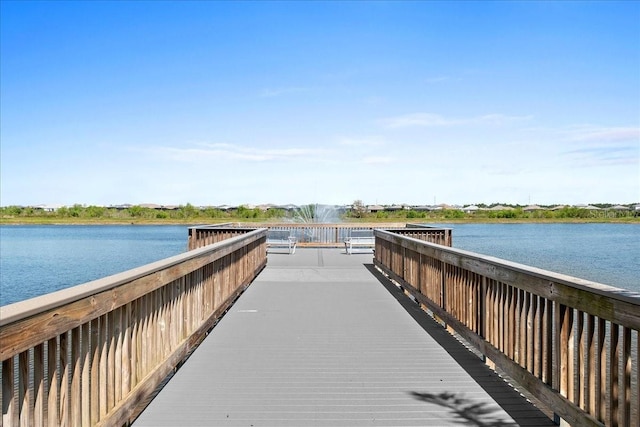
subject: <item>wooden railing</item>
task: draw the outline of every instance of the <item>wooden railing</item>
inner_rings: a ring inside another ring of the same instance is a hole
[[[427,226],[418,224],[407,224],[405,228],[386,228],[385,230],[401,235],[446,246],[452,246],[452,230],[449,228],[443,228],[431,226]]]
[[[562,420],[572,425],[640,426],[640,392],[639,365],[640,294],[635,293],[495,258],[446,247],[399,235],[395,232],[376,230],[375,265],[413,296],[429,312],[481,352],[490,363],[503,371],[538,399]]]
[[[259,227],[266,227],[272,230],[288,231],[291,236],[295,237],[299,246],[326,247],[344,247],[344,240],[350,236],[351,230],[391,229],[397,233],[444,245],[451,246],[451,229],[425,226],[417,224],[407,225],[403,223],[335,223],[329,224],[315,223],[227,223],[226,224],[191,227],[189,231],[189,248],[193,248],[216,242],[219,239],[241,234]]]
[[[245,234],[261,227],[257,227],[237,226],[232,223],[223,223],[225,224],[206,225],[189,227],[188,232],[188,250],[191,250],[212,244],[237,236]]]
[[[2,363],[2,426],[59,426],[120,425],[127,424],[137,409],[198,344],[226,310],[266,264],[266,229],[258,229],[236,237],[119,274],[30,300],[2,307],[0,321],[0,359]]]

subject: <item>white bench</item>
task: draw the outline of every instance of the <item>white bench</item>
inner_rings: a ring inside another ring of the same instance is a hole
[[[267,251],[271,248],[282,248],[286,249],[288,254],[294,254],[296,249],[297,242],[296,238],[290,235],[290,231],[284,230],[269,230],[267,234]]]
[[[345,248],[348,255],[354,253],[354,249],[363,248],[365,252],[373,252],[375,248],[375,238],[373,234],[373,230],[351,230],[349,237],[344,240]]]

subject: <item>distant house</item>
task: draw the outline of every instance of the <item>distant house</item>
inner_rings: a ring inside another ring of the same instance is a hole
[[[478,211],[480,208],[478,206],[474,205],[470,205],[470,206],[463,207],[462,210],[467,213],[472,213]]]
[[[62,205],[51,205],[44,204],[40,205],[30,206],[32,209],[37,210],[41,210],[45,212],[54,212],[64,206]]]
[[[413,206],[412,209],[416,211],[430,211],[434,210],[434,207],[426,205],[421,205],[417,206]]]
[[[530,212],[538,210],[543,210],[543,208],[537,205],[529,205],[523,208],[523,210],[527,212]]]
[[[122,204],[118,205],[113,205],[109,207],[118,210],[125,210],[130,208],[134,205],[128,204]]]
[[[589,210],[600,210],[600,208],[590,205],[582,204],[581,204],[574,205],[575,208]]]
[[[629,211],[632,209],[628,206],[618,205],[616,205],[609,208],[609,209],[617,211]]]
[[[500,205],[496,205],[488,209],[490,211],[499,211],[512,210],[515,209],[509,206]]]
[[[555,206],[549,209],[552,211],[554,211],[561,210],[567,208],[567,205],[558,205],[556,206]]]

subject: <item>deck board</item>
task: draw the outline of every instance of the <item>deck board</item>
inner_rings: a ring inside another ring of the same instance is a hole
[[[425,315],[420,319],[394,290],[373,273],[371,254],[344,255],[344,250],[300,248],[294,255],[270,254],[266,268],[135,422],[134,426],[357,426],[552,425],[546,417],[525,401],[480,361]]]

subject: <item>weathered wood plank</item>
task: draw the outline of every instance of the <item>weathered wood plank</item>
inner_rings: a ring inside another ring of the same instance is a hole
[[[58,396],[60,392],[60,380],[57,369],[58,349],[57,338],[53,338],[47,341],[47,359],[48,397],[47,403],[48,407],[47,414],[48,412],[48,426],[55,426],[60,424],[59,417]]]
[[[46,401],[45,374],[45,343],[34,347],[34,360],[33,364],[34,382],[34,426],[39,427],[44,426],[46,421],[45,415]]]
[[[10,358],[2,361],[2,376],[3,380],[2,385],[3,389],[2,400],[2,416],[3,426],[14,426],[17,418],[15,413],[16,407],[14,389],[15,380],[14,371],[14,358]]]
[[[80,418],[82,426],[86,426],[91,425],[91,359],[92,355],[91,350],[91,338],[90,323],[82,326],[81,343],[81,386],[81,418]]]
[[[81,350],[81,327],[76,327],[71,332],[71,357],[70,361],[71,371],[71,381],[69,398],[70,414],[70,424],[75,427],[79,427],[83,424],[81,422],[82,412],[81,399],[82,395],[81,390],[81,378],[82,372],[81,365],[82,361]]]
[[[98,318],[91,321],[91,347],[92,351],[91,366],[90,393],[90,421],[89,425],[95,425],[100,418],[100,378],[101,356],[102,349],[101,336],[101,318]]]
[[[69,354],[69,336],[70,332],[67,332],[59,336],[59,355],[58,353],[60,370],[59,395],[59,425],[65,427],[71,425],[69,393],[71,370],[71,362]]]
[[[18,410],[20,417],[20,427],[30,427],[32,419],[31,406],[31,395],[29,387],[30,367],[30,361],[29,352],[22,352],[18,358],[18,385],[19,389]]]

